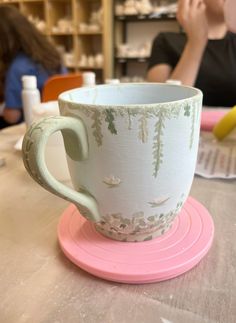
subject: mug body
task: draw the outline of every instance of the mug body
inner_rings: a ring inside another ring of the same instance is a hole
[[[97,230],[110,238],[122,241],[141,241],[153,239],[169,230],[175,218],[189,194],[194,174],[197,156],[202,102],[202,93],[197,89],[189,87],[168,84],[148,83],[126,84],[104,85],[88,88],[75,89],[61,94],[59,98],[60,115],[81,119],[85,126],[87,131],[89,150],[88,159],[81,161],[74,161],[67,156],[69,170],[74,187],[77,191],[88,192],[96,199],[101,216],[100,221],[95,224]]]

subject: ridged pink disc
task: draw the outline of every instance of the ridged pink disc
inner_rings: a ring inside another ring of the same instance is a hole
[[[134,284],[157,282],[173,278],[189,270],[197,264],[207,253],[212,243],[214,234],[214,225],[208,210],[193,198],[189,197],[182,210],[175,220],[173,226],[166,234],[152,240],[143,242],[121,242],[109,239],[103,236],[95,230],[93,224],[85,220],[80,214],[75,206],[71,204],[63,213],[58,226],[58,237],[61,248],[67,257],[74,263],[86,271],[94,275],[107,280],[126,283],[136,283]]]

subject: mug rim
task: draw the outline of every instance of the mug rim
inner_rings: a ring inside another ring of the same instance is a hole
[[[113,108],[115,109],[119,108],[123,109],[132,108],[151,108],[176,105],[176,104],[181,105],[185,103],[193,100],[194,101],[198,99],[203,97],[203,94],[201,90],[195,87],[184,85],[171,84],[167,83],[155,82],[141,82],[139,83],[130,83],[108,84],[101,84],[90,87],[80,87],[65,91],[61,93],[58,97],[58,102],[68,103],[77,105],[79,107],[85,107],[93,109],[94,108],[107,109],[107,107]],[[91,89],[100,88],[117,87],[122,86],[120,87],[138,86],[142,86],[144,85],[155,85],[173,87],[180,87],[193,90],[195,94],[189,97],[182,99],[170,101],[162,102],[151,103],[129,104],[112,104],[108,103],[100,104],[84,103],[76,102],[73,100],[63,98],[65,96],[78,91],[82,92]]]

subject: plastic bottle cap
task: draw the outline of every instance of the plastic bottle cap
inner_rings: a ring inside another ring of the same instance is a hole
[[[220,140],[227,136],[236,126],[236,106],[235,106],[227,113],[226,113],[224,117],[215,125],[213,129],[213,133],[216,138]]]
[[[106,79],[105,82],[107,84],[119,84],[120,82],[120,80],[118,79]]]
[[[22,75],[23,88],[26,89],[36,89],[37,87],[37,80],[36,76],[30,75],[24,75],[23,77]]]
[[[96,84],[95,81],[96,76],[94,72],[85,72],[82,74],[83,80],[83,86],[92,86]]]

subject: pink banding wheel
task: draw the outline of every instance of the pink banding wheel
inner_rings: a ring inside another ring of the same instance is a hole
[[[64,212],[61,217],[58,227],[58,237],[60,245],[65,255],[75,264],[91,274],[107,280],[125,283],[131,283],[136,284],[156,282],[166,280],[181,275],[195,266],[206,255],[212,244],[214,233],[214,225],[211,216],[204,206],[189,196],[180,213],[176,218],[171,229],[163,235],[152,240],[143,242],[123,242],[112,240],[103,236],[95,230],[94,225],[83,218],[75,206],[71,204]]]

